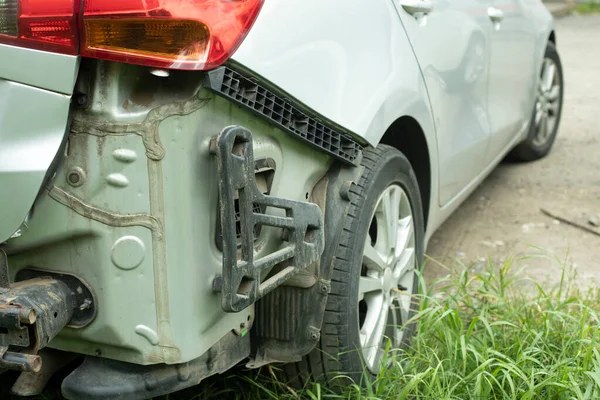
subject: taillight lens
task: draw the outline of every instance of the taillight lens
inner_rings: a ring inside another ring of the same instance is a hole
[[[83,15],[83,32],[81,50],[82,56],[167,68],[195,70],[209,69],[220,65],[233,54],[250,29],[262,5],[263,0],[84,0]]]
[[[240,44],[256,19],[264,0],[5,0],[0,0],[0,42],[13,45],[69,54],[79,54],[89,57],[164,68],[196,70],[210,69],[220,65],[230,57]],[[83,5],[81,16],[79,10],[80,1]]]
[[[24,47],[70,54],[78,54],[78,44],[76,18],[77,13],[77,3],[73,0],[0,0],[0,43],[4,43]]]

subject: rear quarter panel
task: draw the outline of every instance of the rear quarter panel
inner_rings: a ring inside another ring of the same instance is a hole
[[[250,33],[233,57],[235,61],[277,85],[310,108],[357,134],[373,146],[377,145],[388,128],[400,117],[408,115],[417,120],[425,134],[431,159],[437,160],[437,146],[427,93],[419,66],[391,0],[331,0],[327,1],[309,0],[298,2],[272,0],[266,2]],[[437,163],[432,168],[432,197],[437,197]]]

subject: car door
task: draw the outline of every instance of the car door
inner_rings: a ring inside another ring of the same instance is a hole
[[[482,170],[488,150],[490,131],[488,108],[488,91],[490,39],[492,28],[487,14],[488,0],[393,0],[417,58],[425,80],[433,111],[438,141],[440,185],[440,205],[447,203],[472,181]]]
[[[490,123],[492,134],[488,154],[486,158],[488,163],[492,162],[499,157],[502,153],[527,124],[531,118],[536,79],[536,35],[531,8],[527,4],[528,0],[492,0],[492,4],[488,9],[488,16],[493,26],[491,38],[489,104]]]

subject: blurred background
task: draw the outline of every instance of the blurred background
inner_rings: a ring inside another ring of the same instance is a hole
[[[530,164],[503,163],[494,171],[433,237],[427,255],[450,267],[457,261],[476,270],[489,257],[494,264],[504,262],[508,256],[516,258],[546,253],[558,258],[577,272],[576,282],[584,289],[600,282],[600,148],[598,131],[600,124],[600,1],[577,2],[555,0],[544,3],[556,18],[557,47],[563,63],[565,86],[564,105],[561,124],[555,146],[548,157]],[[552,284],[560,280],[562,265],[558,262],[550,262],[545,258],[530,258],[519,263],[525,269],[525,273],[539,283]],[[426,276],[430,278],[441,277],[449,272],[441,266],[430,262],[426,268]]]

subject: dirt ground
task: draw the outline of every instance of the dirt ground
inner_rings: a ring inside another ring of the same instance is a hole
[[[589,222],[590,218],[600,218],[600,15],[586,16],[573,15],[556,21],[557,46],[562,59],[566,87],[562,120],[554,149],[548,157],[537,162],[525,164],[501,164],[434,235],[427,250],[428,255],[451,266],[457,260],[466,265],[479,263],[489,255],[496,263],[510,257],[519,258],[540,253],[534,246],[543,248],[576,268],[577,274],[576,282],[584,288],[600,281],[600,237],[560,222],[541,213],[542,208],[554,214],[593,228]],[[519,261],[527,274],[539,282],[558,283],[562,266],[547,259],[536,258]],[[429,262],[425,277],[430,278],[446,275],[447,271]]]

